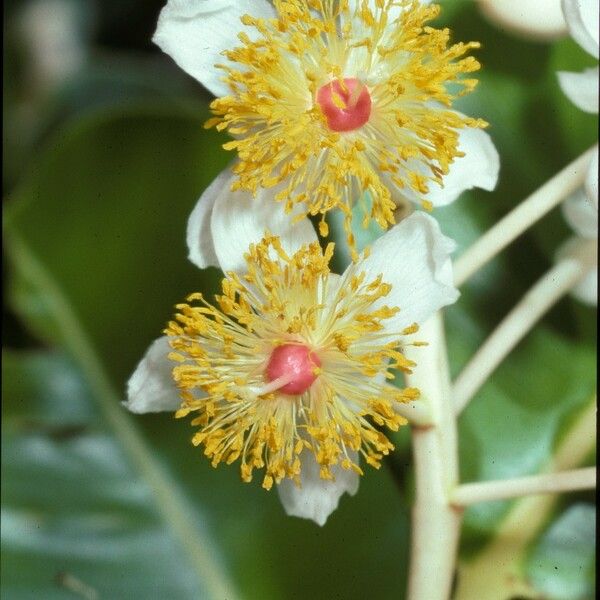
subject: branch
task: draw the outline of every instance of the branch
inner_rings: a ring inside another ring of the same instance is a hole
[[[455,285],[459,287],[488,262],[525,231],[583,184],[594,148],[591,148],[553,177],[522,202],[481,237],[457,259],[454,265]]]
[[[558,473],[544,474],[505,480],[471,483],[458,486],[452,495],[452,505],[459,507],[464,507],[477,503],[511,498],[528,495],[565,492],[588,489],[594,489],[596,485],[596,467],[590,467]]]
[[[417,364],[411,375],[407,376],[410,385],[419,388],[425,401],[429,402],[434,423],[428,428],[413,428],[412,442],[415,462],[416,494],[412,517],[412,531],[408,599],[413,600],[448,600],[454,575],[462,511],[449,505],[449,491],[458,484],[458,463],[456,423],[450,399],[450,384],[443,327],[442,314],[438,313],[422,326],[420,333],[429,344],[423,347],[407,349],[407,353]]]
[[[410,424],[414,426],[425,427],[432,425],[433,421],[431,411],[429,405],[423,400],[415,400],[404,403],[397,403],[394,408],[395,412],[407,419]]]

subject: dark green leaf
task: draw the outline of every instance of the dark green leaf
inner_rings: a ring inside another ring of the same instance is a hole
[[[583,504],[575,504],[566,510],[549,528],[536,545],[527,561],[527,574],[534,586],[548,598],[554,600],[586,600],[594,597],[595,581],[595,552],[596,512],[594,506]]]
[[[97,410],[88,387],[74,364],[62,355],[49,353],[21,354],[3,354],[3,397],[5,402],[2,431],[2,553],[3,595],[16,599],[37,598],[70,599],[78,586],[83,586],[81,596],[88,598],[174,597],[182,599],[204,597],[208,594],[185,560],[180,558],[179,546],[158,515],[150,488],[132,469],[126,456]]]

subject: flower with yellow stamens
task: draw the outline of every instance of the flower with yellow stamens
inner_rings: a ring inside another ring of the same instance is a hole
[[[214,264],[227,273],[214,305],[196,293],[176,307],[177,313],[166,329],[166,336],[156,341],[131,377],[128,388],[128,408],[134,412],[173,410],[180,418],[190,415],[196,431],[191,441],[202,448],[213,465],[238,463],[243,481],[250,481],[254,472],[260,469],[263,487],[271,488],[275,483],[288,513],[324,523],[344,492],[354,493],[357,487],[361,460],[376,467],[393,446],[380,428],[396,429],[406,421],[401,415],[403,403],[416,399],[418,390],[391,385],[392,370],[408,371],[413,364],[402,355],[402,346],[414,342],[416,324],[456,298],[449,257],[453,244],[440,233],[437,223],[424,213],[416,213],[388,232],[340,276],[330,271],[333,243],[322,251],[311,223],[304,218],[292,223],[281,205],[273,205],[269,198],[259,199],[258,207],[269,207],[268,215],[256,209],[256,202],[237,191],[226,200],[208,191],[213,200],[205,215],[192,214],[190,231],[204,231],[204,235],[188,237],[195,263]],[[224,227],[230,231],[227,239],[219,234]],[[197,227],[198,222],[209,222],[208,228]]]
[[[497,178],[498,156],[488,136],[479,129],[486,124],[481,120],[469,118],[451,109],[452,100],[471,91],[477,82],[469,75],[480,68],[476,59],[465,54],[479,45],[474,42],[449,45],[449,30],[432,28],[428,23],[437,16],[440,7],[410,0],[275,0],[272,5],[264,0],[236,3],[223,1],[214,6],[200,0],[184,3],[171,0],[162,11],[154,41],[219,97],[210,105],[215,116],[206,125],[226,130],[235,138],[224,146],[238,153],[229,187],[257,193],[259,189],[279,186],[275,196],[290,210],[299,203],[304,213],[325,215],[333,207],[344,211],[348,232],[354,203],[369,195],[370,201],[363,206],[365,223],[374,218],[383,229],[394,222],[395,205],[407,199],[428,207],[453,201],[464,189],[477,186],[492,190]],[[322,234],[328,229],[322,220]]]

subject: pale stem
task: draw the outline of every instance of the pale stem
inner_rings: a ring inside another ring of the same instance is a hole
[[[450,399],[450,381],[444,336],[442,314],[438,313],[422,326],[419,333],[429,344],[423,347],[407,348],[406,353],[417,365],[407,378],[409,385],[419,388],[423,398],[429,403],[434,423],[428,427],[414,427],[412,437],[416,479],[416,496],[412,516],[411,552],[408,596],[409,600],[447,600],[450,594],[455,568],[462,512],[449,504],[450,491],[458,484],[458,460],[456,423]]]
[[[459,485],[452,494],[451,503],[458,507],[464,507],[478,503],[506,499],[528,495],[557,493],[589,489],[594,489],[596,485],[596,467],[590,467],[558,473],[544,474],[497,481],[479,482]]]
[[[395,407],[395,412],[407,419],[410,424],[416,426],[425,427],[432,424],[432,415],[429,406],[426,402],[419,400],[415,400],[404,403],[398,403]]]
[[[460,413],[480,388],[508,354],[554,304],[574,287],[581,278],[594,266],[596,259],[596,241],[591,239],[587,243],[583,241],[577,253],[563,259],[545,274],[524,296],[487,339],[456,379],[453,389],[453,397],[456,415]]]
[[[481,237],[457,259],[454,265],[455,284],[458,288],[474,274],[520,235],[577,189],[583,185],[591,159],[595,147],[590,149],[558,173],[522,202]]]

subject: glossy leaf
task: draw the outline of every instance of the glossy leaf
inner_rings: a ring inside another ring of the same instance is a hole
[[[73,362],[59,354],[39,352],[27,354],[8,353],[3,356],[4,398],[5,402],[2,432],[2,549],[3,595],[17,599],[35,598],[68,599],[81,587],[83,598],[169,597],[194,598],[207,593],[186,561],[179,559],[178,545],[158,515],[149,485],[140,479],[97,411],[89,389]]]

